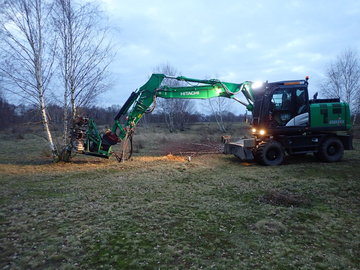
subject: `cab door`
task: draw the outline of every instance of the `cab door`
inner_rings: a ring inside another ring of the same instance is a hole
[[[270,122],[272,127],[299,126],[308,125],[308,113],[309,109],[307,91],[307,87],[279,87],[274,90],[270,96],[270,100],[268,114]]]

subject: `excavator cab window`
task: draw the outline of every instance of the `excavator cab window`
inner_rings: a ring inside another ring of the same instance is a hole
[[[296,95],[296,104],[297,114],[301,114],[306,112],[308,111],[307,107],[308,108],[306,100],[306,90],[304,89],[296,89],[295,93]]]
[[[271,102],[269,109],[269,117],[272,121],[272,126],[288,126],[288,123],[293,122],[292,120],[297,116],[308,112],[308,108],[306,100],[306,88],[287,88],[279,88],[274,91],[272,95]]]

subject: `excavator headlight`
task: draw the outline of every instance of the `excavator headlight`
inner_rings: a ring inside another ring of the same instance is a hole
[[[265,135],[266,133],[267,132],[263,129],[262,128],[259,132],[260,135]]]
[[[257,129],[256,131],[256,128],[252,128],[252,133],[256,133]]]

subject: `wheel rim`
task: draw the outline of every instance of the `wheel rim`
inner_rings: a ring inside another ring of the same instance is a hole
[[[274,148],[271,149],[270,148],[266,155],[267,159],[271,161],[277,160],[280,156],[280,151],[278,149]]]
[[[336,144],[333,144],[329,145],[329,146],[327,150],[328,155],[332,156],[337,154],[338,152],[338,146]]]

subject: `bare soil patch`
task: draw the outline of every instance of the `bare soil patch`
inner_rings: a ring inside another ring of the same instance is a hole
[[[221,153],[222,151],[222,144],[214,142],[199,143],[185,142],[168,142],[164,144],[163,144],[161,148],[161,153],[164,155],[172,154],[173,155],[189,155],[204,154],[208,154]]]
[[[310,206],[310,200],[303,195],[301,194],[296,193],[292,193],[288,191],[271,191],[260,197],[259,201],[263,203],[279,206],[292,207]]]

